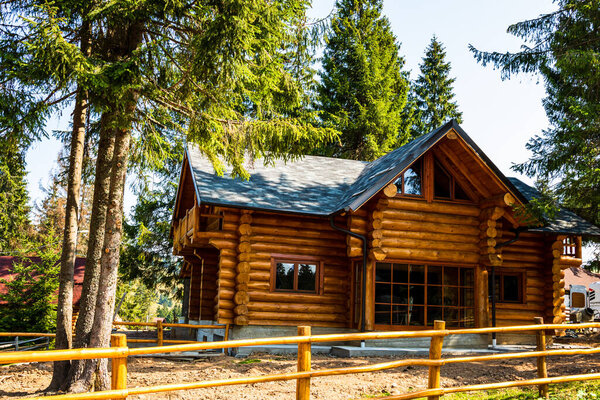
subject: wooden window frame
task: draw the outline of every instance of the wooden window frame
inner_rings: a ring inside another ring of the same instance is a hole
[[[287,293],[294,293],[318,295],[323,295],[323,287],[324,263],[320,258],[311,256],[299,255],[273,254],[271,257],[270,284],[270,292]],[[276,289],[276,269],[277,263],[294,263],[294,289]],[[316,265],[315,291],[297,290],[298,278],[299,264],[312,264]]]
[[[582,245],[581,236],[569,235],[564,237],[563,241],[563,246],[561,251],[561,255],[567,257],[577,258],[581,258],[582,250]]]
[[[405,169],[394,181],[396,184],[400,179],[400,185],[397,185],[398,191],[397,196],[405,197],[419,199],[424,199],[426,190],[425,185],[426,180],[424,175],[425,171],[425,163],[424,159],[419,158],[414,162],[420,161],[421,172],[420,176],[421,180],[421,195],[411,194],[405,194],[405,181],[404,177],[406,172],[411,169],[414,163]]]
[[[526,276],[525,272],[517,270],[495,270],[495,279],[500,281],[500,287],[498,295],[498,299],[496,300],[498,304],[526,304],[526,295],[525,297],[526,289]],[[517,276],[519,281],[518,288],[519,286],[518,301],[509,301],[505,300],[504,295],[504,276]],[[491,286],[491,275],[488,275],[488,281]],[[489,291],[489,296],[491,296],[491,291]]]
[[[456,185],[460,185],[454,175],[448,171],[441,161],[434,157],[433,160],[432,167],[433,169],[431,173],[432,179],[432,185],[431,189],[432,195],[433,200],[438,201],[454,202],[467,203],[473,203],[473,201],[464,189],[461,187],[462,191],[467,195],[468,199],[457,199],[455,195],[456,191],[455,189]],[[435,188],[435,169],[437,165],[445,174],[449,176],[450,180],[450,197],[436,197],[434,192]]]
[[[424,305],[416,304],[424,308],[424,317],[425,325],[410,325],[388,324],[380,324],[374,323],[376,329],[394,330],[410,328],[412,330],[424,330],[431,329],[431,325],[427,325],[428,314],[427,316],[429,304],[427,303],[428,291],[429,286],[458,288],[460,297],[460,289],[465,288],[471,288],[473,291],[473,305],[468,307],[466,306],[460,306],[431,305],[431,307],[440,307],[446,309],[451,309],[464,310],[469,309],[473,310],[474,326],[477,326],[477,320],[476,310],[477,306],[476,291],[476,285],[475,274],[476,264],[445,262],[440,263],[415,260],[386,260],[375,263],[372,274],[376,274],[376,263],[391,264],[421,265],[425,267],[425,279],[423,284],[411,284],[409,274],[409,282],[405,283],[406,286],[415,285],[424,287]],[[428,280],[428,267],[450,267],[462,269],[473,269],[473,287],[461,285],[429,285]],[[375,297],[377,283],[388,283],[376,280],[374,275],[373,280],[372,292]],[[394,305],[404,306],[404,304],[398,303],[390,303],[390,314]],[[374,297],[372,305],[383,304],[387,305],[388,303],[380,303],[376,302]],[[456,327],[448,327],[448,329],[464,329],[456,325]]]

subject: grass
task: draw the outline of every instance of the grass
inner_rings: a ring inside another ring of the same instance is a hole
[[[260,359],[245,359],[247,360],[239,361],[238,364],[243,364],[241,365],[248,364],[258,363],[263,362]]]
[[[550,385],[550,400],[600,400],[600,382],[584,381],[586,382],[577,382],[565,384]],[[442,399],[447,400],[475,400],[479,399],[494,400],[539,400],[537,388],[528,388],[497,390],[484,392],[462,393],[443,396]]]

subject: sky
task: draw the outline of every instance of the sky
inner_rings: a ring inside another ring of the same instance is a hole
[[[530,178],[520,176],[511,169],[511,165],[525,161],[530,157],[525,145],[532,136],[540,134],[549,125],[541,102],[545,94],[543,83],[534,75],[514,76],[511,80],[501,81],[499,71],[478,64],[468,49],[469,44],[486,51],[517,51],[523,42],[506,32],[508,25],[527,19],[533,19],[556,8],[551,0],[505,0],[501,1],[483,0],[422,0],[418,1],[388,0],[384,2],[383,14],[388,18],[395,36],[401,44],[400,53],[405,59],[405,69],[411,72],[412,80],[417,77],[421,60],[432,36],[436,35],[446,48],[446,56],[451,65],[451,75],[456,78],[454,86],[455,98],[463,115],[462,127],[505,175],[519,177],[527,183],[532,183]],[[32,201],[39,201],[43,194],[40,190],[40,183],[47,184],[49,173],[56,159],[60,145],[57,140],[49,139],[34,145],[27,154],[28,188]],[[316,19],[323,18],[331,14],[335,0],[314,0],[309,16]],[[47,130],[68,129],[70,110],[65,110],[62,116],[53,117],[48,123]],[[125,200],[126,211],[136,202],[134,197],[129,191]]]

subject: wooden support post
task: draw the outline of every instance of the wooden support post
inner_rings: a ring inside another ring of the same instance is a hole
[[[15,351],[19,351],[19,338],[17,335],[15,338]]]
[[[435,336],[431,338],[429,354],[429,359],[433,360],[437,360],[441,359],[444,336]],[[428,388],[431,389],[440,388],[440,374],[441,366],[429,366],[429,373]],[[434,323],[434,330],[445,330],[445,321],[436,320]],[[440,396],[429,396],[428,399],[431,400],[438,400]]]
[[[164,332],[163,323],[161,320],[157,320],[156,324],[157,330],[157,346],[163,346],[164,340],[163,334]]]
[[[537,374],[538,378],[548,378],[546,356],[538,356],[537,359]],[[546,351],[546,339],[544,330],[538,330],[537,333],[537,351]],[[545,399],[549,399],[549,395],[548,384],[539,385],[539,397]],[[534,317],[534,323],[540,325],[544,323],[542,317]]]
[[[127,385],[127,356],[122,357],[118,357],[112,358],[112,364],[111,387],[112,390],[126,389]],[[111,334],[111,347],[127,347],[127,340],[125,334]]]
[[[311,371],[311,343],[298,343],[298,360],[297,371],[300,372]],[[310,400],[310,378],[303,378],[301,379],[297,379],[296,390],[296,400]],[[311,336],[311,326],[298,326],[298,336]]]

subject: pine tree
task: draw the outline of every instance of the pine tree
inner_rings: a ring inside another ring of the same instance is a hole
[[[534,155],[526,162],[515,166],[515,170],[537,178],[542,187],[549,187],[554,192],[555,200],[572,209],[596,224],[600,226],[600,128],[600,29],[600,8],[598,0],[558,0],[558,10],[535,19],[516,23],[508,28],[508,32],[522,39],[525,43],[522,51],[515,53],[483,52],[471,47],[476,58],[483,66],[490,64],[501,70],[502,77],[506,79],[517,73],[539,73],[544,79],[547,95],[543,102],[551,126],[541,134],[534,136],[526,146]]]
[[[416,110],[415,121],[412,131],[412,136],[416,137],[428,133],[437,128],[450,119],[456,119],[458,123],[462,123],[462,114],[454,101],[453,84],[456,78],[450,78],[450,63],[445,60],[446,54],[443,45],[434,34],[420,66],[420,74],[414,84],[414,98]]]
[[[29,215],[30,208],[28,204],[28,195],[26,183],[25,153],[15,140],[8,138],[0,141],[0,211],[0,254],[3,254],[24,248],[23,241],[30,226]]]
[[[326,37],[326,46],[322,62],[321,83],[319,90],[319,106],[323,113],[323,121],[326,126],[334,127],[341,132],[339,143],[330,144],[319,149],[318,154],[361,160],[373,160],[404,143],[408,137],[407,129],[411,124],[403,120],[403,113],[407,102],[408,84],[406,74],[402,72],[404,60],[399,54],[399,46],[392,32],[388,19],[381,15],[382,7],[382,0],[338,0],[329,32]]]

